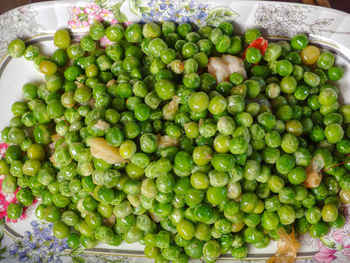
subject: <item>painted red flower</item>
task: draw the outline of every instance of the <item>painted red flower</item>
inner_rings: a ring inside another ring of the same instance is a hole
[[[5,176],[6,175],[0,175],[0,218],[8,217],[7,216],[7,208],[10,203],[16,203],[18,202],[16,196],[19,189],[19,186],[13,194],[8,194],[3,192],[2,189],[2,182]],[[4,143],[0,143],[0,159],[4,157],[5,154],[8,147],[8,145]],[[26,218],[26,208],[25,206],[19,219],[22,220]],[[15,223],[19,220],[12,220],[8,218],[6,218],[7,223],[8,222],[13,222]],[[34,203],[38,202],[34,199]]]

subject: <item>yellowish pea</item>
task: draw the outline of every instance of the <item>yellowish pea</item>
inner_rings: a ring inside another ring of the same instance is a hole
[[[300,55],[304,64],[307,65],[311,65],[317,62],[318,59],[320,55],[320,50],[316,46],[310,45],[306,47],[301,51]]]

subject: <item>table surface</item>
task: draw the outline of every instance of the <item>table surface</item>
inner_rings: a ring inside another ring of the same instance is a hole
[[[286,2],[304,3],[330,7],[336,9],[349,13],[350,13],[350,0],[287,0]],[[9,10],[17,7],[23,5],[31,3],[40,2],[44,2],[41,0],[0,0],[0,14],[1,14]]]

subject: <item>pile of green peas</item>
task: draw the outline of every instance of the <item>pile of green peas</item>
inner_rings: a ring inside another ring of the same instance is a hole
[[[314,239],[326,235],[330,227],[343,227],[345,219],[339,212],[340,203],[350,203],[350,164],[334,165],[350,160],[350,106],[338,104],[339,90],[335,83],[343,74],[343,68],[334,65],[334,54],[311,45],[304,34],[296,35],[290,42],[284,41],[269,44],[265,53],[253,46],[248,47],[244,61],[248,79],[237,73],[232,73],[229,80],[219,83],[206,70],[210,57],[226,54],[242,56],[246,47],[261,35],[258,29],[249,29],[242,35],[235,34],[232,23],[223,22],[216,28],[205,26],[197,30],[189,23],[176,25],[172,22],[122,25],[108,25],[95,22],[90,28],[89,34],[81,38],[79,43],[72,43],[68,30],[60,29],[54,34],[54,44],[59,48],[49,57],[41,55],[37,47],[16,39],[8,45],[8,54],[15,58],[21,57],[33,61],[36,68],[45,75],[46,82],[41,84],[27,83],[22,88],[24,100],[12,104],[13,117],[1,135],[3,141],[10,144],[4,159],[0,161],[0,173],[6,175],[2,183],[2,190],[10,194],[20,187],[17,195],[18,203],[9,205],[7,213],[10,219],[18,219],[23,208],[32,204],[35,197],[42,200],[35,213],[38,218],[53,223],[53,234],[58,238],[67,238],[70,247],[94,248],[100,241],[117,247],[123,240],[128,243],[138,242],[145,245],[145,255],[159,263],[167,262],[182,263],[192,258],[213,262],[222,254],[231,253],[233,257],[242,259],[247,256],[249,244],[259,248],[267,247],[271,239],[278,239],[277,229],[282,227],[289,233],[294,228],[297,234],[309,232]],[[110,164],[107,160],[94,158],[90,151],[89,138],[102,137],[128,162]],[[306,188],[303,183],[308,177],[306,169],[316,155],[323,160],[323,179],[317,188]],[[114,43],[103,49],[96,43],[104,36]],[[172,142],[164,147],[159,144],[159,136]]]

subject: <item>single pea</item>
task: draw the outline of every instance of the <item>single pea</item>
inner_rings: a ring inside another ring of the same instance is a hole
[[[184,58],[186,59],[193,58],[199,51],[199,50],[196,44],[191,42],[188,42],[184,44],[181,51]]]
[[[304,80],[309,86],[314,87],[318,86],[320,83],[320,77],[316,74],[308,71],[307,70],[304,74],[303,78]]]
[[[249,47],[246,52],[246,60],[250,63],[254,64],[259,63],[262,58],[262,54],[261,54],[260,50],[254,47]]]
[[[333,143],[337,143],[343,138],[344,134],[343,128],[342,128],[340,124],[332,123],[334,124],[331,124],[327,125],[324,131],[324,133],[328,141],[328,142]]]
[[[315,238],[319,238],[323,236],[327,235],[327,234],[329,230],[329,225],[327,223],[320,221],[310,227],[309,232],[311,237]]]
[[[306,173],[305,169],[299,166],[291,170],[288,174],[288,178],[289,182],[295,185],[296,185],[300,184],[304,182],[306,178]]]
[[[308,45],[309,41],[306,35],[304,34],[299,34],[295,36],[291,39],[291,46],[293,49],[300,50],[304,49],[307,45]]]
[[[231,40],[229,36],[225,35],[222,35],[218,37],[217,42],[215,46],[217,51],[223,53],[227,51],[230,48],[231,44]]]
[[[317,62],[320,55],[320,51],[318,47],[311,45],[309,45],[303,49],[300,53],[300,55],[302,60],[305,65],[312,65]]]
[[[24,58],[27,60],[33,61],[39,54],[39,48],[33,45],[29,45],[25,50],[24,54]]]
[[[276,65],[276,69],[277,73],[281,76],[286,76],[290,75],[293,71],[293,66],[291,62],[287,60],[279,60]]]
[[[282,49],[281,45],[274,43],[270,43],[272,44],[269,44],[264,54],[264,60],[268,61],[268,62],[277,60],[281,55],[282,53]]]
[[[252,28],[247,30],[246,30],[244,34],[244,39],[247,44],[249,44],[253,41],[261,36],[261,34],[259,30],[260,29]]]
[[[23,210],[23,206],[20,204],[10,203],[7,208],[7,216],[9,219],[18,220],[21,215]]]
[[[111,26],[107,27],[105,33],[107,38],[111,41],[118,42],[123,38],[124,34],[124,29],[122,25],[118,24],[113,24],[115,25],[109,25]]]
[[[322,52],[319,57],[317,61],[317,66],[322,69],[327,70],[331,68],[333,66],[335,58],[333,54],[329,52]]]
[[[327,74],[328,72],[328,78],[333,81],[337,81],[341,79],[344,73],[344,69],[338,66],[333,66],[329,68]]]

